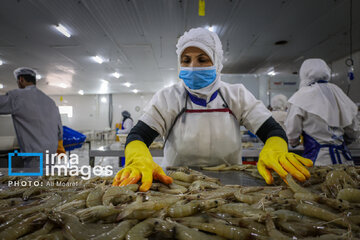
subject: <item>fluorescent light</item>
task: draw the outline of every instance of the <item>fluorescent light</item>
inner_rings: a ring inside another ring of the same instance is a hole
[[[133,89],[132,92],[136,94],[137,93],[140,91],[136,89]]]
[[[106,97],[102,97],[101,100],[102,103],[106,103],[107,102],[107,98]]]
[[[131,83],[127,82],[123,84],[124,86],[129,87],[132,85]]]
[[[111,75],[118,79],[121,75],[122,76],[120,73],[116,72],[115,72]]]
[[[3,65],[3,61],[1,59],[0,62],[0,66]]]
[[[99,80],[102,81],[102,84],[107,84],[105,85],[109,84],[109,81],[102,79]]]
[[[63,25],[59,24],[60,25],[55,26],[56,29],[65,36],[69,38],[71,37],[71,34],[69,32]]]
[[[36,79],[39,80],[43,77],[39,74],[36,74]]]
[[[216,31],[215,30],[213,26],[208,26],[207,29],[212,32]]]
[[[95,56],[94,55],[93,60],[100,64],[102,64],[104,61],[105,60],[101,57],[99,56]]]
[[[78,94],[83,95],[84,95],[84,91],[83,90],[79,90],[78,93]]]
[[[68,85],[64,83],[61,83],[60,82],[59,87],[63,88],[67,88],[68,86]]]
[[[4,87],[4,85],[2,84],[0,84],[0,89],[3,89]]]
[[[269,71],[267,74],[270,76],[275,76],[276,74],[277,73],[273,70]]]

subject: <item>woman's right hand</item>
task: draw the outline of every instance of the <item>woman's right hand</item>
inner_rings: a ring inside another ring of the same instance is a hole
[[[137,183],[141,179],[142,184],[139,189],[140,191],[145,192],[149,190],[151,186],[154,179],[159,181],[165,184],[171,184],[174,180],[170,177],[166,176],[166,175],[160,166],[153,161],[151,154],[148,148],[144,142],[137,140],[131,142],[126,146],[125,151],[125,167],[116,174],[113,181],[113,186],[123,186]]]

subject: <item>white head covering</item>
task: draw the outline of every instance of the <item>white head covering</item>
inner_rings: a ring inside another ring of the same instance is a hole
[[[185,88],[190,92],[195,95],[199,97],[209,99],[212,93],[216,91],[220,86],[220,77],[221,71],[223,67],[222,63],[223,55],[222,45],[220,40],[217,34],[206,29],[202,28],[194,28],[186,32],[180,37],[176,46],[177,48],[176,52],[178,56],[178,62],[180,65],[181,56],[184,50],[189,47],[196,47],[201,49],[209,56],[216,67],[216,71],[217,75],[216,79],[213,83],[206,87],[201,89],[195,90],[190,89],[184,84]]]
[[[20,75],[30,75],[36,78],[37,73],[36,72],[34,69],[26,67],[21,67],[16,69],[15,69],[13,73],[14,73],[14,76],[17,80]]]
[[[300,80],[301,80],[300,84],[300,88],[303,87],[307,86],[319,80],[323,80],[328,81],[330,80],[331,72],[331,71],[327,64],[321,59],[315,58],[311,58],[313,59],[308,59],[304,61],[300,69]]]
[[[357,107],[348,96],[346,96],[342,90],[334,84],[330,83],[314,83],[319,80],[324,80],[328,81],[330,78],[330,69],[322,59],[307,59],[302,65],[300,71],[300,79],[301,77],[300,89],[289,99],[289,103],[295,105],[308,112],[318,116],[326,122],[330,127],[345,127],[350,125],[357,113]]]
[[[288,99],[285,95],[281,94],[279,94],[272,97],[271,102],[271,106],[276,112],[276,110],[285,111],[287,106],[288,100]]]

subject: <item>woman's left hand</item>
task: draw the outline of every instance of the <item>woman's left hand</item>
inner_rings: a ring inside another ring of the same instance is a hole
[[[313,166],[313,162],[310,159],[304,158],[296,154],[288,152],[288,146],[285,140],[279,137],[271,137],[266,141],[265,145],[260,153],[259,158],[257,165],[258,170],[260,174],[265,180],[267,184],[272,184],[274,180],[271,174],[270,170],[276,171],[282,179],[286,182],[285,178],[289,172],[293,177],[302,182],[309,178],[310,178],[310,173],[304,166],[310,167]]]

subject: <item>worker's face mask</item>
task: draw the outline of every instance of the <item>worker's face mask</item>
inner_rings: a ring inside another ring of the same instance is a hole
[[[203,88],[208,86],[212,83],[213,83],[216,78],[216,69],[215,65],[210,67],[181,67],[180,69],[179,78],[183,80],[186,85],[187,86],[191,89],[195,90]]]

